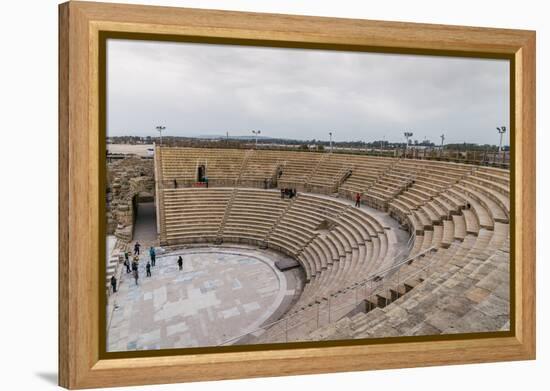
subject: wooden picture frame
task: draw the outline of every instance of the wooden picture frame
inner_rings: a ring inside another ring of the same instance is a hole
[[[531,31],[268,14],[81,2],[71,2],[59,5],[59,328],[59,384],[69,389],[303,374],[531,359],[535,357],[535,32]],[[189,40],[195,42],[228,42],[267,46],[308,47],[380,52],[510,58],[511,62],[512,118],[514,153],[513,201],[514,209],[512,284],[514,288],[511,297],[513,316],[510,333],[503,337],[481,336],[474,338],[418,338],[414,340],[394,339],[349,345],[331,343],[320,346],[294,344],[275,349],[259,346],[215,352],[169,355],[103,357],[100,347],[101,333],[99,327],[102,315],[100,264],[105,251],[101,233],[103,202],[102,184],[105,136],[99,114],[105,102],[99,99],[102,73],[98,66],[102,50],[100,36],[104,33],[158,35],[160,40]]]

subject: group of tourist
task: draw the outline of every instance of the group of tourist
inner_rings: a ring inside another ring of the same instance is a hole
[[[126,273],[128,274],[132,273],[136,285],[138,285],[139,274],[138,269],[139,263],[139,259],[141,244],[137,241],[134,246],[133,257],[130,263],[130,253],[127,251],[125,251],[124,256],[124,265],[126,268]],[[152,275],[151,269],[156,265],[156,253],[155,249],[152,245],[149,250],[149,258],[150,258],[147,262],[145,269],[146,269],[146,277],[151,277]],[[117,293],[117,280],[115,275],[113,274],[110,281],[113,293]],[[183,259],[180,255],[177,260],[177,263],[180,271],[183,270]]]
[[[135,242],[134,249],[132,261],[130,261],[130,255],[129,251],[125,251],[124,256],[124,265],[126,268],[126,273],[128,274],[132,273],[135,281],[135,284],[138,285],[139,275],[138,267],[139,265],[139,257],[141,245],[139,242]],[[147,261],[146,268],[146,277],[152,277],[151,269],[152,265],[154,267],[156,263],[156,253],[154,247],[150,246],[149,252],[150,260]],[[111,286],[114,294],[117,290],[117,280],[115,274],[111,278]]]

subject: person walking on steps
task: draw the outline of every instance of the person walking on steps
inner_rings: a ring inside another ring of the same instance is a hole
[[[130,273],[131,272],[129,260],[127,259],[125,259],[124,264],[124,265],[126,268],[126,273]]]
[[[156,261],[156,254],[155,250],[153,246],[151,246],[149,250],[149,253],[151,261],[151,264],[154,268]]]
[[[117,280],[115,276],[113,274],[110,280],[111,288],[112,286],[113,293],[116,293],[117,291]]]
[[[146,275],[147,277],[151,277],[151,263],[148,261],[146,265]]]
[[[140,253],[140,246],[142,246],[138,243],[140,242],[136,242],[134,246],[134,255],[139,255]]]
[[[183,260],[181,256],[179,256],[177,262],[180,272],[183,268]]]
[[[134,259],[133,259],[131,267],[132,271],[137,271],[138,269],[138,264],[139,260],[138,256],[134,256]]]
[[[130,273],[130,261],[129,256],[130,254],[128,250],[127,249],[124,253],[124,256],[125,260],[124,265],[126,266],[127,272],[128,273]]]
[[[137,269],[133,271],[133,276],[135,280],[135,284],[138,285],[139,274],[137,268],[135,268]]]
[[[355,207],[360,208],[361,200],[361,195],[360,193],[356,193],[355,202]]]

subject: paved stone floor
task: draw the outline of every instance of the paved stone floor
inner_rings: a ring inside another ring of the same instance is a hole
[[[118,292],[110,297],[110,306],[114,308],[109,320],[107,351],[123,351],[208,346],[215,346],[229,339],[254,330],[263,324],[281,316],[301,293],[302,285],[301,271],[295,269],[282,273],[275,268],[274,262],[283,256],[276,253],[244,246],[234,247],[189,248],[158,256],[156,265],[152,270],[152,277],[145,277],[145,267],[148,257],[147,250],[140,258],[138,286],[134,281],[131,274],[122,273]],[[183,257],[183,271],[179,270],[177,263],[178,254]]]

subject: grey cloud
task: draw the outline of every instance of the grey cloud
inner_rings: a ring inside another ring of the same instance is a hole
[[[397,55],[309,50],[111,40],[108,45],[108,135],[154,135],[154,125],[161,124],[167,126],[166,134],[176,135],[223,134],[227,131],[234,135],[250,134],[252,129],[260,129],[263,134],[275,137],[328,139],[328,131],[333,131],[337,140],[374,140],[384,138],[391,141],[401,141],[403,130],[411,130],[420,141],[424,136],[437,143],[440,133],[445,132],[447,142],[495,143],[499,140],[494,127],[509,124],[509,65],[507,61],[423,56]]]

